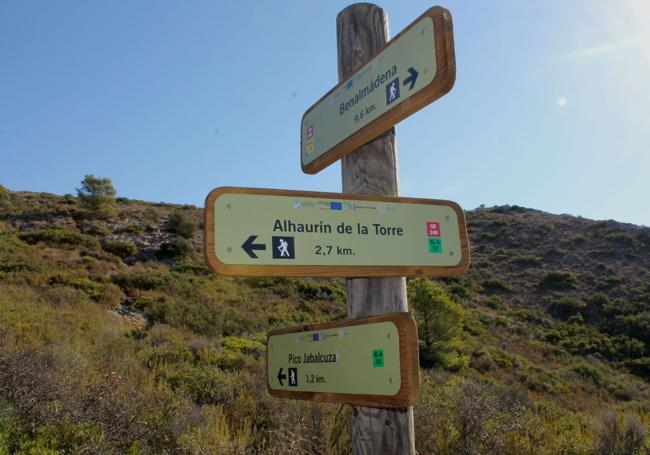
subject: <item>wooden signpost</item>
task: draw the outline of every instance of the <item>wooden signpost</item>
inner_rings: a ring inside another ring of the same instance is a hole
[[[207,261],[216,273],[224,275],[247,276],[328,276],[339,277],[455,275],[464,271],[469,264],[469,253],[464,213],[455,202],[437,200],[328,193],[224,187],[215,189],[206,199],[205,217],[205,252]]]
[[[312,174],[317,172],[388,130],[400,121],[447,93],[453,86],[455,79],[455,57],[450,13],[445,9],[440,7],[432,7],[368,59],[353,73],[347,76],[303,114],[301,125],[301,164],[304,172]]]
[[[415,455],[413,408],[419,394],[418,340],[416,324],[408,312],[405,276],[448,276],[465,272],[469,263],[469,251],[464,214],[456,202],[399,197],[394,125],[451,90],[455,79],[455,62],[451,14],[444,8],[432,7],[388,43],[388,21],[383,9],[365,2],[346,7],[337,17],[339,83],[304,114],[301,125],[301,160],[303,172],[315,173],[342,157],[343,194],[225,187],[214,189],[205,200],[205,253],[207,262],[217,274],[240,276],[324,276],[347,277],[348,320],[272,330],[267,338],[267,381],[270,394],[279,397],[353,404],[351,442],[353,454]]]
[[[345,403],[376,407],[404,407],[415,404],[419,395],[419,373],[417,328],[412,316],[406,312],[384,315],[272,330],[267,337],[267,381],[270,394],[277,397],[308,400]]]

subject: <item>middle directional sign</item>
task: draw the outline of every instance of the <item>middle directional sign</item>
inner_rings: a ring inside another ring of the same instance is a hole
[[[447,201],[396,197],[223,187],[212,191],[206,199],[205,222],[205,252],[207,261],[217,274],[236,276],[332,276],[336,277],[437,276],[455,275],[465,271],[469,263],[469,251],[464,213],[456,203]]]
[[[352,75],[333,88],[304,114],[301,124],[301,164],[304,172],[313,174],[378,136],[405,118],[447,93],[453,86],[455,79],[455,61],[451,15],[448,10],[440,7],[432,7],[382,48]]]

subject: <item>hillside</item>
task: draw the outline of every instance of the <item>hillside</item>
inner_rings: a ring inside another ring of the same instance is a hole
[[[88,453],[349,454],[349,407],[273,399],[266,393],[264,356],[266,331],[273,328],[346,316],[344,279],[215,277],[203,262],[201,208],[119,199],[113,216],[93,217],[75,196],[6,191],[0,185],[0,453]],[[460,308],[462,326],[458,336],[444,348],[451,354],[447,363],[422,356],[422,397],[415,410],[417,448],[420,454],[650,454],[650,228],[541,212],[512,205],[467,211],[471,250],[470,272],[456,278],[433,280]]]

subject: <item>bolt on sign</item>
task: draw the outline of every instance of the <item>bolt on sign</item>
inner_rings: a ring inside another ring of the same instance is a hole
[[[404,407],[415,404],[419,395],[419,373],[417,327],[410,313],[394,313],[377,316],[272,330],[267,337],[267,378],[269,394],[285,398],[344,403],[376,407]]]
[[[328,276],[339,277],[400,276],[448,276],[463,273],[469,265],[469,249],[464,213],[458,204],[449,201],[396,197],[246,188],[222,187],[214,190],[207,196],[205,211],[205,252],[207,262],[217,274],[235,276]]]
[[[304,172],[313,174],[382,134],[400,121],[449,92],[454,85],[456,70],[451,13],[442,7],[432,7],[391,40],[350,77],[334,87],[304,114],[301,123],[301,164]]]

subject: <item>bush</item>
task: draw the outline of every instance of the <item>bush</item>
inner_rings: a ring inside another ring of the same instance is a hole
[[[596,455],[631,455],[647,453],[644,449],[648,448],[645,443],[646,433],[643,422],[633,415],[627,414],[624,419],[620,418],[613,411],[608,411],[601,416]]]
[[[168,226],[171,232],[181,237],[188,239],[192,238],[198,227],[198,223],[193,219],[191,215],[184,211],[175,211],[169,217],[168,222]]]
[[[91,225],[91,226],[84,230],[84,233],[88,235],[92,235],[94,236],[101,237],[109,235],[111,232],[109,229],[103,226],[97,225]]]
[[[112,218],[117,212],[116,195],[116,191],[112,184],[111,180],[107,178],[98,178],[91,174],[85,176],[81,183],[81,188],[77,188],[77,194],[79,198],[80,205],[83,209],[87,210],[89,215],[100,218]]]
[[[420,340],[420,361],[422,365],[430,367],[436,365],[452,370],[456,370],[468,364],[468,358],[459,354],[462,344],[460,337],[463,325],[463,310],[460,305],[452,301],[442,288],[438,287],[425,278],[417,278],[409,282],[408,293],[410,302],[418,322],[418,333]]]
[[[574,274],[570,272],[558,272],[554,271],[548,273],[540,282],[538,285],[539,289],[544,290],[569,290],[578,288],[578,283]]]
[[[53,247],[76,246],[81,246],[95,249],[99,247],[99,243],[94,237],[64,229],[55,228],[49,229],[32,231],[19,233],[18,236],[21,240],[29,244],[33,245],[41,242]]]
[[[499,279],[486,279],[481,284],[487,291],[492,292],[509,292],[510,290],[509,286],[503,280]]]
[[[536,256],[528,255],[526,256],[516,256],[511,259],[510,262],[515,265],[522,267],[529,267],[538,266],[542,264],[542,260]]]
[[[124,229],[124,231],[135,236],[140,237],[144,232],[144,228],[142,225],[136,224],[128,224]]]
[[[562,297],[550,304],[550,309],[553,314],[558,316],[562,318],[568,318],[577,314],[587,308],[587,304],[581,300],[573,298],[566,297]]]
[[[169,241],[162,243],[158,252],[157,255],[160,259],[175,259],[173,260],[181,259],[193,253],[194,249],[193,245],[187,240],[181,237],[176,237]]]
[[[5,199],[9,196],[10,192],[7,188],[0,184],[0,199]]]
[[[147,290],[154,290],[165,286],[169,281],[170,275],[165,273],[152,270],[140,270],[129,273],[124,273],[113,276],[112,281],[121,288],[126,291],[133,289],[149,291]]]
[[[134,256],[138,254],[138,249],[136,245],[132,243],[127,241],[113,240],[107,240],[102,246],[103,250],[107,252],[115,255],[123,259],[130,256]]]
[[[602,372],[599,368],[584,362],[582,362],[571,368],[577,373],[584,379],[597,385],[602,385],[604,380],[604,376]]]

